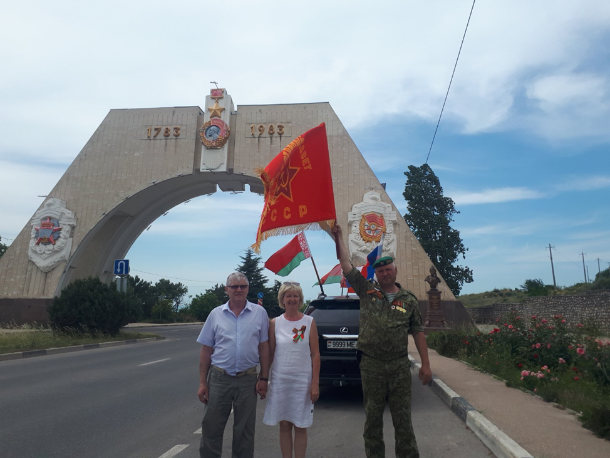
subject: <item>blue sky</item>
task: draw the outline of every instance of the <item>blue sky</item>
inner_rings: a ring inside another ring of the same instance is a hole
[[[425,162],[472,1],[383,1],[373,7],[365,1],[312,1],[305,3],[228,1],[212,5],[199,1],[122,1],[89,2],[36,0],[23,4],[5,4],[0,22],[0,144],[0,237],[9,243],[20,231],[55,184],[111,108],[126,108],[204,105],[212,79],[228,90],[236,105],[329,101],[401,212],[407,209],[402,195],[407,167]],[[474,283],[463,286],[463,293],[518,286],[531,277],[552,283],[548,244],[552,244],[558,286],[583,281],[582,252],[591,277],[610,263],[610,46],[610,3],[603,0],[547,0],[476,3],[443,117],[429,161],[459,213],[454,223],[469,250],[463,263],[474,270]],[[248,192],[236,196],[220,192],[179,205],[145,231],[128,253],[133,272],[151,281],[170,277],[187,285],[193,296],[224,280],[254,239],[263,199]],[[307,232],[320,275],[334,267],[332,243],[324,233]],[[308,260],[290,276],[303,284],[308,298],[316,296],[314,272]],[[279,237],[263,243],[263,260],[288,241],[289,237]],[[328,287],[330,294],[340,293],[339,287]]]

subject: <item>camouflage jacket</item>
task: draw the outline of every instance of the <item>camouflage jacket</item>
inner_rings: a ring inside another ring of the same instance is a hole
[[[365,279],[355,267],[345,277],[360,299],[360,325],[357,349],[376,359],[389,360],[407,356],[408,335],[424,331],[422,316],[419,311],[417,297],[411,292],[403,288],[397,283],[399,290],[391,304],[387,296],[378,285]]]

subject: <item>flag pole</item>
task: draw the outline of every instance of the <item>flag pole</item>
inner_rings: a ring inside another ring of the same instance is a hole
[[[326,295],[323,289],[322,283],[319,276],[315,262],[313,256],[311,256],[312,263],[317,277],[318,279],[318,283],[320,287],[322,296],[323,295],[326,296]]]
[[[336,256],[339,261],[340,258],[340,247],[338,237],[339,236],[335,235],[334,240],[335,240],[336,250]],[[336,219],[334,222],[335,226],[337,223]]]

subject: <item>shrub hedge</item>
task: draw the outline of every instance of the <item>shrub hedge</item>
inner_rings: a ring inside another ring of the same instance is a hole
[[[113,335],[118,334],[121,327],[131,322],[137,321],[141,314],[141,302],[132,294],[120,293],[114,285],[104,284],[98,277],[88,277],[90,278],[76,280],[63,289],[59,297],[55,297],[53,303],[48,310],[51,323],[54,330],[64,331],[68,329],[95,335],[99,333]]]

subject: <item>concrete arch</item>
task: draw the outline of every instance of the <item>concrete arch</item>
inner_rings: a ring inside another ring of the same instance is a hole
[[[206,112],[198,107],[182,107],[111,110],[40,207],[50,199],[61,201],[74,216],[75,222],[66,259],[45,272],[28,257],[34,219],[28,222],[0,260],[0,321],[46,321],[46,305],[72,280],[94,275],[107,282],[112,278],[113,261],[123,257],[140,234],[158,217],[173,207],[191,198],[221,190],[263,192],[262,184],[256,176],[255,169],[264,166],[297,136],[322,122],[326,124],[338,222],[348,228],[348,214],[368,190],[375,190],[397,215],[401,215],[368,165],[329,103],[239,106],[235,111],[229,97],[222,118],[231,131],[222,150],[204,148],[198,131],[210,118],[209,107],[215,103],[208,96]],[[400,216],[395,231],[398,242],[396,256],[400,282],[423,300],[427,285],[424,280],[432,263]],[[456,301],[444,282],[440,286],[444,300]],[[283,136],[270,128],[283,125]],[[155,137],[156,127],[162,128]]]
[[[124,258],[135,241],[156,219],[179,204],[194,198],[215,193],[219,187],[221,191],[244,191],[247,185],[252,192],[263,193],[263,188],[260,179],[246,175],[232,176],[225,173],[215,173],[202,176],[187,175],[171,178],[141,191],[120,204],[104,216],[100,221],[86,236],[70,258],[55,291],[58,296],[63,288],[76,279],[97,276],[103,281],[109,283],[115,277],[113,273],[114,260]]]

